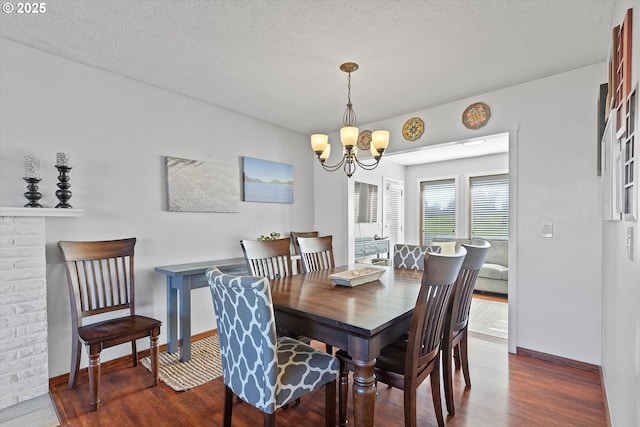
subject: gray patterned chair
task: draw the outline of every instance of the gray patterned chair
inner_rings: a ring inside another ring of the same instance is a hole
[[[424,259],[425,253],[440,253],[440,246],[423,246],[404,244],[395,244],[394,247],[393,266],[396,268],[400,268],[418,270],[424,270]]]
[[[224,427],[231,427],[233,394],[264,413],[264,426],[274,427],[276,410],[310,392],[325,386],[325,412],[326,426],[335,426],[336,380],[339,374],[339,362],[335,357],[289,337],[277,337],[274,314],[268,278],[260,277],[227,275],[212,267],[206,274],[209,283],[216,315],[225,388]]]

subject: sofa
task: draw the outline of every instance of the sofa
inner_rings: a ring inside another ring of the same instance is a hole
[[[483,239],[488,241],[491,245],[484,264],[479,273],[475,285],[475,291],[485,292],[504,295],[508,295],[508,240],[501,240]],[[455,251],[459,248],[461,244],[468,244],[473,241],[470,239],[444,238],[435,238],[430,245],[438,245],[438,243],[451,242],[455,242]],[[446,253],[448,249],[454,249],[443,246],[441,252]]]

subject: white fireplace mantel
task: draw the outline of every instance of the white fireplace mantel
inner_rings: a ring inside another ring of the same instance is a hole
[[[84,210],[80,209],[52,208],[37,208],[15,207],[0,207],[0,217],[4,216],[21,217],[78,217],[83,214]]]

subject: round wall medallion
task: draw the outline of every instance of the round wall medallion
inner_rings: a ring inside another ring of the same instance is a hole
[[[491,116],[490,109],[488,105],[482,102],[479,102],[472,104],[465,109],[462,115],[462,121],[465,127],[473,130],[478,129],[484,126],[488,121]]]
[[[364,130],[360,132],[360,133],[357,140],[357,147],[362,150],[368,150],[370,149],[370,145],[372,138],[372,132],[369,130]]]
[[[406,140],[410,141],[414,141],[418,139],[423,134],[424,130],[424,124],[423,120],[417,117],[414,117],[409,119],[404,123],[402,131],[403,136]]]

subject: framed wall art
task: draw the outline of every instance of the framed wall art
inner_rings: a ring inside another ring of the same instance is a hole
[[[238,180],[239,173],[238,168],[214,163],[167,156],[166,161],[167,183],[167,194],[168,210],[178,212],[225,212],[230,213],[239,212],[240,196]]]
[[[294,194],[293,165],[247,157],[243,157],[243,201],[250,202],[258,202],[275,203],[292,204],[294,200]]]

